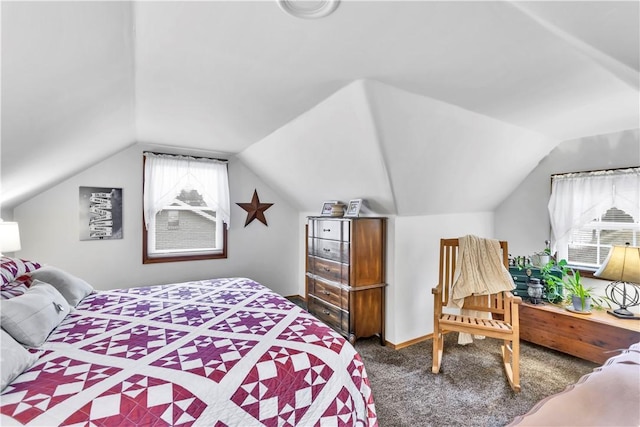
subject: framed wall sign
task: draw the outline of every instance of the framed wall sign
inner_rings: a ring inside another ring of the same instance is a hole
[[[88,187],[79,187],[80,223],[79,232],[81,241],[94,240],[102,240],[123,239],[122,202],[122,188]]]

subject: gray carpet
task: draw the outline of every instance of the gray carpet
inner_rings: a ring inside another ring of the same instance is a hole
[[[432,339],[400,350],[380,346],[378,338],[358,340],[355,346],[363,358],[373,391],[380,427],[421,426],[505,426],[517,416],[527,413],[540,399],[560,391],[597,367],[596,364],[525,342],[521,342],[521,392],[517,394],[512,391],[505,377],[500,354],[500,341],[492,339],[476,340],[472,345],[462,346],[456,345],[457,333],[446,335],[443,360],[440,375],[431,374],[432,354]]]

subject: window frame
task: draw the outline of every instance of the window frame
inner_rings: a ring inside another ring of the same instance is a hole
[[[143,264],[151,264],[190,261],[222,259],[226,259],[228,256],[227,250],[228,236],[227,224],[223,221],[222,226],[222,248],[220,252],[183,255],[149,256],[148,245],[149,233],[145,225],[144,210],[144,196],[143,198],[142,227],[142,260]],[[159,153],[147,151],[143,152],[143,166],[142,171],[143,175],[142,186],[144,194],[145,182],[146,157],[144,154],[148,153],[171,156],[182,156],[177,154]],[[202,157],[187,156],[202,159],[214,160],[227,163],[227,159],[222,159]]]
[[[607,172],[611,171],[613,172],[640,168],[640,166],[625,166],[627,167],[609,168],[585,171],[571,172],[557,173],[550,175],[550,194],[552,193],[554,177],[573,174]],[[568,252],[569,242],[567,245],[567,266],[577,271],[580,271],[581,276],[593,278],[595,273],[599,267],[595,267],[577,264],[572,264],[568,259]],[[587,223],[583,224],[583,228],[589,224],[592,224],[596,222],[602,223],[601,218],[595,218]],[[640,239],[640,234],[635,234],[636,238]],[[625,223],[628,224],[638,224],[637,222],[635,223]],[[615,207],[611,205],[608,209]],[[553,238],[553,230],[549,230],[551,231]],[[600,246],[609,246],[600,244]],[[555,255],[558,255],[557,250]],[[640,217],[638,220],[640,223]]]

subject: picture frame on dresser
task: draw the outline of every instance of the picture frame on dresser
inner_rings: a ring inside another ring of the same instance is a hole
[[[332,214],[332,210],[333,206],[338,202],[336,201],[324,201],[323,204],[321,212],[321,216],[331,216]]]
[[[347,217],[358,217],[362,206],[363,200],[364,199],[351,199],[347,205],[347,209],[344,216]]]

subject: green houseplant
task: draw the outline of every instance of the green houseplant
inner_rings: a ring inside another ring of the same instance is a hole
[[[572,304],[574,310],[580,312],[586,312],[590,311],[592,305],[597,308],[610,307],[606,297],[596,296],[592,294],[593,288],[585,286],[579,271],[569,267],[566,260],[562,259],[556,262],[555,258],[551,257],[550,261],[541,269],[541,274],[547,286],[547,293],[550,295],[557,295],[558,300],[567,302]],[[553,269],[561,271],[560,277],[551,273]]]

